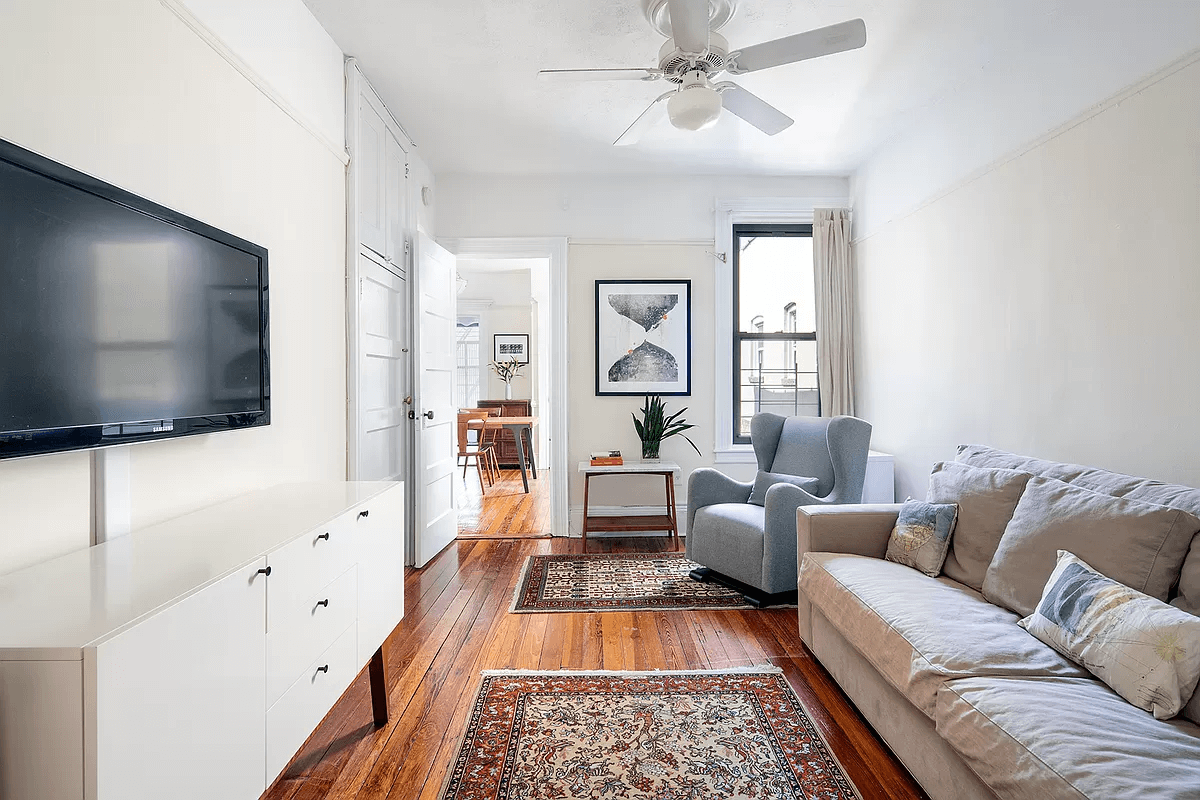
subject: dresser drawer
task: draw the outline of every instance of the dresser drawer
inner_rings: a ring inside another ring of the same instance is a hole
[[[333,582],[298,604],[268,632],[266,654],[267,676],[267,706],[272,705],[291,685],[306,667],[333,643],[337,638],[356,619],[357,603],[357,566],[353,566]]]
[[[295,608],[340,576],[355,562],[354,527],[354,513],[347,513],[327,525],[313,530],[268,554],[267,562],[271,570],[267,584],[267,629],[272,630],[277,624],[284,624]]]
[[[266,781],[268,785],[276,778],[359,672],[355,660],[356,626],[352,624],[328,649],[306,667],[301,675],[266,713]]]

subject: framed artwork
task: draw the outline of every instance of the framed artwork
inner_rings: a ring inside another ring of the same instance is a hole
[[[519,364],[525,365],[529,364],[529,334],[494,334],[494,360],[498,363],[504,363],[516,358]]]
[[[691,395],[691,280],[596,280],[596,396]]]

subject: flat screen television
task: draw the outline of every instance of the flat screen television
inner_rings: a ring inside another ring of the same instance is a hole
[[[266,249],[11,144],[0,139],[0,459],[98,447],[265,425],[270,423],[268,281]]]

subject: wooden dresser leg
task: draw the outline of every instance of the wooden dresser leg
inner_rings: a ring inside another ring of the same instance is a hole
[[[387,723],[388,717],[387,691],[383,650],[381,645],[369,660],[369,672],[374,723],[376,727],[381,727]]]

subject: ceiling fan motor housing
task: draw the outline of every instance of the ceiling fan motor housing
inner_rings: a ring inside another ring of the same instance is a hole
[[[684,82],[684,75],[688,72],[699,69],[709,75],[714,75],[725,69],[728,53],[728,42],[716,32],[710,34],[709,50],[698,60],[684,54],[673,39],[668,39],[660,49],[658,67],[664,74],[664,79],[680,84]]]

